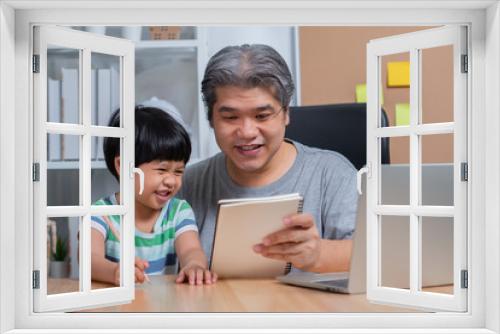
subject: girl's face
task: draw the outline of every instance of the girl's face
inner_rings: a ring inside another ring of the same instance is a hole
[[[160,210],[164,207],[168,200],[175,196],[182,184],[182,178],[185,167],[184,161],[162,161],[156,160],[150,162],[141,164],[139,167],[144,173],[144,190],[142,194],[139,194],[139,177],[136,177],[135,182],[135,194],[136,202],[138,202],[144,206],[156,210]]]

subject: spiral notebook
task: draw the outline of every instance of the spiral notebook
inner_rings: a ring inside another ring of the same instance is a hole
[[[261,242],[264,237],[269,234],[284,228],[283,218],[288,215],[302,212],[303,199],[301,195],[297,193],[268,197],[219,200],[218,205],[217,219],[214,236],[214,240],[211,257],[211,270],[215,271],[220,278],[268,278],[285,274],[291,267],[285,262],[266,258],[254,252],[252,247]]]

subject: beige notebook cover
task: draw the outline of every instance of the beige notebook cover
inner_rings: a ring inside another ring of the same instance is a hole
[[[285,273],[287,266],[286,262],[266,258],[254,252],[252,248],[255,244],[261,243],[264,236],[284,228],[282,218],[293,213],[302,212],[302,197],[297,193],[270,197],[221,200],[218,204],[218,210],[215,234],[212,252],[211,267],[220,277],[235,278],[255,278],[274,277]]]

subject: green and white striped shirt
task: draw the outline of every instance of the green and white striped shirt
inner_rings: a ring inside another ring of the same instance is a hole
[[[146,274],[175,274],[177,269],[177,258],[174,245],[175,239],[184,232],[189,231],[198,231],[195,221],[194,214],[189,204],[184,200],[172,198],[166,204],[163,208],[157,220],[151,233],[146,233],[135,229],[135,254],[136,256],[149,262],[149,266],[146,270]],[[105,239],[105,256],[109,261],[119,262],[120,256],[120,244],[119,239],[101,216],[92,216],[91,221],[91,227],[102,233]],[[117,205],[115,194],[95,201],[94,205]],[[115,231],[121,231],[120,226],[121,215],[110,215],[108,220],[112,223]]]

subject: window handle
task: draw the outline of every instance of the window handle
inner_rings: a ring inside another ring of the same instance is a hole
[[[359,195],[362,195],[362,175],[366,173],[368,178],[369,177],[371,176],[371,165],[368,161],[367,165],[366,165],[359,170],[358,169],[357,176],[357,190]]]
[[[139,187],[140,187],[139,191],[139,195],[141,195],[143,193],[144,187],[144,172],[139,168],[134,168],[132,163],[130,164],[131,176],[133,178],[135,173],[139,175]]]

